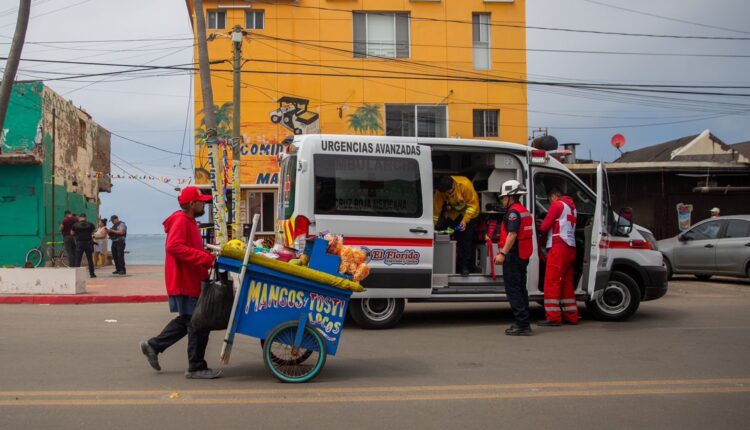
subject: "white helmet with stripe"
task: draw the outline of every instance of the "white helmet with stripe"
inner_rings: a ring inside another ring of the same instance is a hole
[[[509,180],[502,183],[500,197],[507,196],[524,195],[528,193],[525,188],[519,181],[515,180]]]

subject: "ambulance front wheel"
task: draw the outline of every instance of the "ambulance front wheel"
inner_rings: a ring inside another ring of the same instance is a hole
[[[630,276],[622,272],[617,271],[613,271],[602,295],[597,299],[586,302],[586,308],[596,319],[604,321],[622,321],[631,317],[638,309],[641,299],[641,294],[637,284]]]
[[[405,309],[405,299],[393,298],[366,298],[351,300],[349,307],[349,314],[356,324],[363,329],[386,329],[395,327],[402,317]]]

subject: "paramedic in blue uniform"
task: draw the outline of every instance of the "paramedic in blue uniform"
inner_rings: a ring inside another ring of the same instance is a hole
[[[495,259],[496,264],[502,264],[503,270],[504,288],[514,316],[515,323],[505,330],[505,334],[511,336],[532,336],[529,317],[529,299],[526,285],[527,277],[527,268],[533,247],[533,219],[528,211],[520,202],[520,196],[526,194],[526,190],[518,181],[510,180],[503,183],[500,196],[501,203],[507,209],[501,227],[501,232],[499,245],[500,249]]]

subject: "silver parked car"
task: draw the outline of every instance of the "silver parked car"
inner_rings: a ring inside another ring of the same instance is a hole
[[[669,279],[674,274],[693,274],[699,279],[705,280],[710,279],[712,275],[746,277],[750,278],[750,215],[737,215],[706,219],[692,226],[689,230],[674,237],[659,241],[658,248],[663,253]]]

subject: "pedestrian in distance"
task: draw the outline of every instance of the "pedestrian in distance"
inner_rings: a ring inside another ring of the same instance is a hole
[[[574,325],[578,323],[579,318],[574,289],[573,281],[576,256],[575,230],[577,214],[576,208],[572,199],[564,194],[557,188],[551,188],[548,193],[548,198],[550,205],[546,216],[539,228],[539,232],[547,235],[546,247],[548,250],[544,282],[544,296],[545,320],[538,322],[539,326],[561,326],[563,322]]]
[[[113,215],[109,218],[112,223],[112,226],[108,231],[109,236],[111,243],[111,250],[112,256],[115,266],[115,270],[112,274],[119,275],[126,275],[125,258],[125,253],[127,230],[127,225],[119,219],[117,215]]]
[[[468,276],[473,267],[473,242],[475,219],[480,214],[478,196],[471,181],[467,178],[462,176],[444,176],[439,179],[433,201],[433,220],[436,230],[444,230],[450,228],[455,231],[454,236],[458,245],[459,270],[462,276]]]
[[[74,267],[80,267],[84,253],[87,259],[89,273],[91,278],[95,278],[93,255],[93,237],[96,227],[88,221],[85,213],[81,213],[78,217],[78,221],[72,227],[75,239],[75,263]]]
[[[75,267],[76,252],[75,241],[73,234],[72,227],[79,220],[76,216],[72,214],[70,210],[66,210],[64,213],[64,217],[59,227],[59,230],[63,237],[63,243],[65,251],[67,255],[69,267]]]
[[[198,187],[186,187],[179,195],[178,200],[181,210],[175,212],[166,219],[163,224],[167,237],[166,242],[165,279],[170,311],[179,315],[166,325],[160,334],[140,344],[141,350],[154,370],[161,371],[158,355],[187,335],[188,339],[188,369],[184,376],[189,379],[213,379],[219,377],[221,371],[208,368],[204,358],[210,331],[197,330],[192,326],[191,321],[201,290],[201,282],[208,277],[210,268],[216,263],[214,255],[205,250],[196,219],[205,213],[205,203],[211,201],[211,196],[202,194]]]
[[[95,264],[102,266],[107,263],[108,249],[108,239],[107,241],[108,231],[106,226],[107,220],[103,218],[98,220],[98,227],[94,235],[94,256]]]
[[[720,216],[720,209],[717,207],[715,207],[710,210],[711,219],[712,218],[719,218]]]
[[[526,284],[529,259],[533,251],[533,223],[531,214],[520,202],[520,196],[527,194],[525,189],[517,180],[508,180],[501,185],[500,203],[507,209],[501,224],[499,246],[500,250],[495,258],[495,264],[502,264],[505,291],[511,306],[514,317],[515,323],[505,330],[505,334],[511,336],[532,336],[529,315],[529,298]]]

